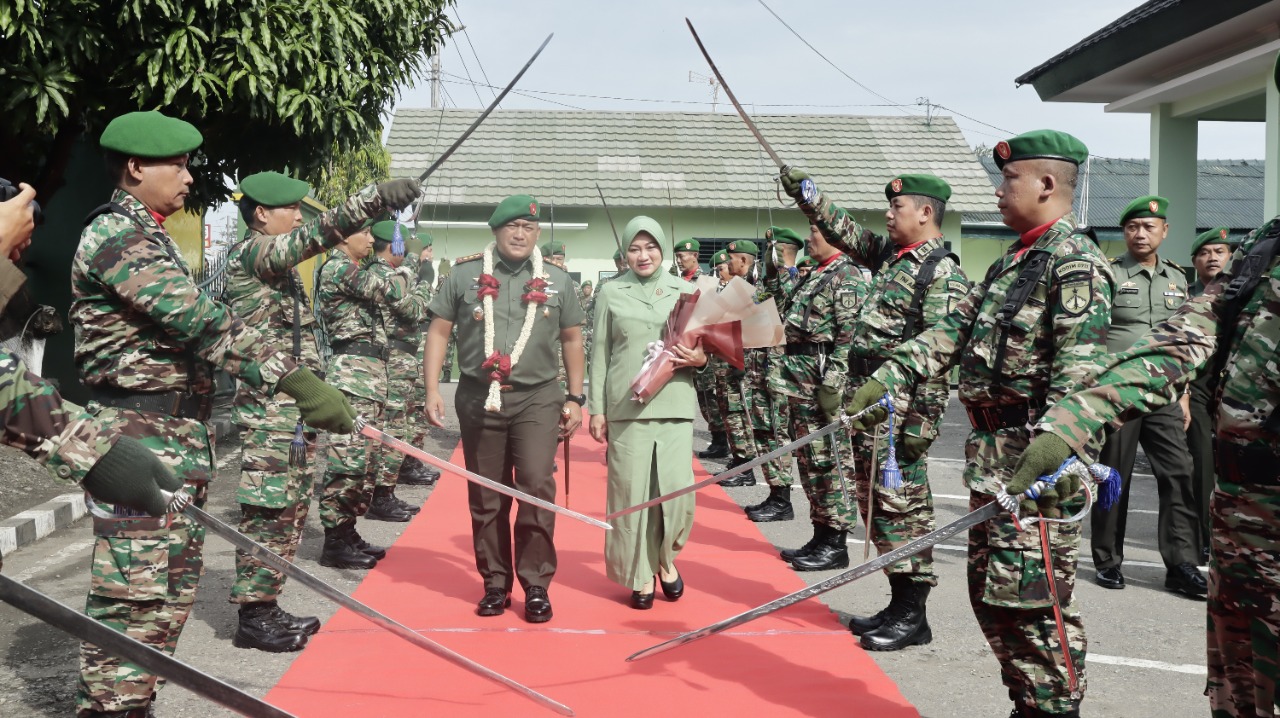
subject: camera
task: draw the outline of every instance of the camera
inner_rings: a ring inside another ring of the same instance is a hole
[[[5,202],[17,197],[21,190],[15,185],[6,179],[0,177],[0,202]],[[33,220],[36,225],[41,225],[44,220],[42,210],[38,202],[33,200],[31,204],[33,212]]]

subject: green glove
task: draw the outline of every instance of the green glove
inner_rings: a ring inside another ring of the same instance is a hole
[[[404,240],[406,257],[411,256],[417,258],[426,247],[425,242],[415,236],[410,236]]]
[[[878,402],[885,394],[887,390],[884,384],[873,378],[868,378],[854,393],[845,408],[845,413],[850,416],[854,416]],[[859,430],[865,431],[887,420],[888,412],[883,406],[879,406],[852,422],[852,427]]]
[[[304,424],[322,430],[344,434],[352,432],[357,414],[346,398],[340,391],[325,383],[305,367],[301,367],[289,374],[279,382],[278,389],[295,399]]]
[[[401,210],[407,207],[421,195],[421,188],[418,180],[408,179],[396,179],[378,184],[376,190],[378,195],[387,207],[394,210]]]
[[[801,170],[792,168],[785,172],[780,174],[780,180],[783,190],[790,196],[798,200],[801,198],[801,190],[800,183],[805,179],[811,179],[807,173]]]
[[[1034,439],[1022,454],[1012,477],[1005,487],[1008,493],[1015,496],[1025,493],[1032,484],[1042,476],[1052,475],[1065,460],[1074,454],[1073,450],[1057,435],[1043,432]],[[1038,511],[1050,516],[1056,516],[1060,497],[1073,496],[1080,488],[1079,478],[1073,474],[1064,473],[1053,488],[1045,488],[1038,500],[1024,499],[1020,502],[1023,513],[1033,514]]]
[[[131,508],[144,510],[152,516],[160,517],[167,513],[167,503],[160,491],[177,492],[184,484],[157,457],[154,453],[140,442],[127,436],[120,436],[109,451],[100,458],[86,474],[82,483],[83,487],[98,500],[106,503],[123,505]]]
[[[931,445],[932,440],[921,437],[904,435],[898,445],[896,452],[900,464],[907,464],[914,463],[920,459],[928,450]]]
[[[828,422],[834,421],[838,418],[840,403],[843,397],[843,391],[824,385],[818,387],[817,396],[817,402],[824,416]]]

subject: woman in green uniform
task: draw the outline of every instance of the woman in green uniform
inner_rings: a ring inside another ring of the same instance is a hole
[[[623,236],[628,271],[601,287],[596,297],[589,391],[590,433],[598,442],[607,442],[608,511],[617,511],[693,483],[692,463],[683,459],[692,453],[693,419],[697,410],[692,368],[706,364],[706,356],[701,348],[669,347],[674,356],[675,374],[659,392],[644,404],[631,400],[630,385],[648,355],[650,344],[659,341],[666,321],[680,294],[695,291],[692,284],[661,270],[666,239],[658,221],[640,215],[627,224]],[[687,541],[693,522],[695,500],[692,494],[616,519],[606,538],[605,553],[608,578],[632,590],[631,607],[642,610],[651,608],[658,579],[667,598],[674,601],[682,595],[685,586],[673,561]]]

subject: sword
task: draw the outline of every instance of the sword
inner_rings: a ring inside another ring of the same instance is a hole
[[[800,590],[706,627],[686,633],[631,655],[626,660],[630,662],[655,655],[760,618],[786,607],[819,595],[876,572],[893,563],[912,556],[936,545],[962,531],[1006,512],[1011,514],[1019,530],[1036,523],[1073,523],[1082,520],[1092,508],[1093,494],[1089,480],[1096,478],[1091,469],[1076,461],[1070,460],[1070,465],[1061,470],[1084,475],[1081,484],[1086,494],[1086,505],[1077,515],[1064,519],[1047,519],[1038,516],[1020,519],[1017,513],[1019,497],[1006,494],[1002,488],[993,501],[946,525],[922,537],[883,554],[877,558]],[[1056,481],[1055,477],[1042,477],[1023,496],[1034,497]]]
[[[399,452],[413,457],[447,472],[459,475],[472,482],[531,505],[608,530],[613,529],[608,523],[538,498],[485,477],[434,456],[372,426],[361,417],[355,421],[358,432]]]
[[[0,575],[0,600],[76,638],[98,646],[117,656],[136,664],[149,673],[159,676],[235,713],[252,718],[294,718],[292,714],[283,711],[152,647],[114,630],[9,577]]]
[[[563,441],[563,450],[565,466],[565,508],[568,508],[570,501],[570,454],[569,439],[566,437]]]
[[[461,655],[415,631],[367,605],[353,598],[242,534],[236,529],[191,503],[192,496],[183,490],[173,494],[165,492],[170,512],[183,514],[263,563],[293,580],[303,584],[330,601],[353,612],[380,627],[426,651],[474,674],[494,682],[562,715],[574,716],[572,709],[560,703]]]
[[[595,185],[610,224],[619,253],[623,251],[618,232],[615,225],[608,206],[598,182]]]

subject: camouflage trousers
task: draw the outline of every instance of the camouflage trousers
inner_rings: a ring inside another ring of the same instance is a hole
[[[1208,677],[1205,694],[1209,697],[1212,718],[1270,718],[1280,713],[1277,686],[1280,667],[1276,649],[1280,644],[1280,486],[1240,485],[1223,476],[1211,500],[1212,529],[1208,603],[1207,648]]]
[[[290,445],[294,438],[293,433],[249,429],[243,435],[240,484],[236,493],[241,512],[239,531],[292,563],[295,557],[312,499],[315,454],[314,440],[307,444],[305,465],[298,467],[289,466]],[[285,577],[242,551],[236,550],[236,577],[228,599],[233,603],[263,602],[276,600],[282,591]]]
[[[927,474],[927,460],[924,455],[912,464],[899,464],[902,474],[902,486],[894,490],[883,486],[881,470],[888,452],[887,439],[881,438],[878,454],[874,462],[875,439],[872,431],[858,433],[853,440],[855,461],[851,479],[855,482],[859,511],[863,517],[867,517],[868,495],[874,495],[875,502],[868,534],[880,556],[932,532],[935,528],[933,501]],[[933,570],[933,552],[930,548],[885,567],[885,575],[910,575],[914,581],[936,586],[937,581]]]
[[[1032,706],[1049,713],[1065,713],[1079,702],[1071,698],[1068,674],[1056,624],[1038,527],[1019,532],[1007,516],[1000,516],[969,529],[967,576],[970,601],[979,625],[1000,664],[1002,680],[1014,702]],[[1048,524],[1052,561],[1052,575],[1057,585],[1070,656],[1078,676],[1080,696],[1085,692],[1086,635],[1078,604],[1073,599],[1082,524]],[[994,501],[993,494],[973,488],[1008,480],[1027,442],[1028,431],[1018,428],[991,433],[972,431],[966,444],[966,482],[971,488],[970,511]],[[1063,513],[1074,513],[1084,508],[1084,493],[1080,492],[1062,504]]]
[[[842,473],[847,482],[852,482],[852,446],[847,431],[836,431],[800,447],[796,460],[801,482],[810,503],[810,516],[813,523],[844,531],[850,530],[857,525],[852,483],[846,484],[850,493],[850,501],[845,501],[841,478]],[[799,438],[820,429],[828,423],[815,401],[808,401],[794,397],[787,397],[789,405],[790,435]],[[836,456],[838,450],[840,461],[838,466]]]
[[[456,353],[456,330],[451,332],[449,340],[447,344],[442,365],[442,370],[440,380],[446,382],[451,381]]]
[[[708,430],[713,433],[725,431],[724,421],[719,411],[719,404],[716,393],[716,378],[711,366],[714,361],[714,357],[710,357],[708,367],[695,372],[695,387],[699,408],[708,425]]]
[[[425,388],[422,384],[420,366],[415,357],[394,350],[388,364],[388,398],[383,419],[383,430],[397,438],[416,446],[421,446],[425,437],[425,428],[422,421],[425,404]],[[376,487],[394,487],[397,483],[404,455],[392,450],[386,449],[376,479]]]
[[[742,374],[727,366],[716,373],[716,392],[719,411],[724,421],[724,428],[732,457],[739,460],[748,459],[755,456],[753,436],[750,430],[744,402],[743,389],[744,378]]]
[[[769,354],[763,350],[748,350],[746,363],[747,371],[744,400],[751,424],[753,456],[769,453],[790,442],[789,405],[785,398],[769,391],[767,377]],[[792,483],[792,458],[790,454],[766,463],[761,467],[766,482],[772,487],[790,487]]]
[[[385,453],[385,447],[357,433],[343,435],[329,434],[327,468],[319,499],[319,512],[322,526],[327,529],[353,522],[368,511],[374,487]],[[348,399],[355,411],[379,426],[383,417],[383,404],[347,393]]]

